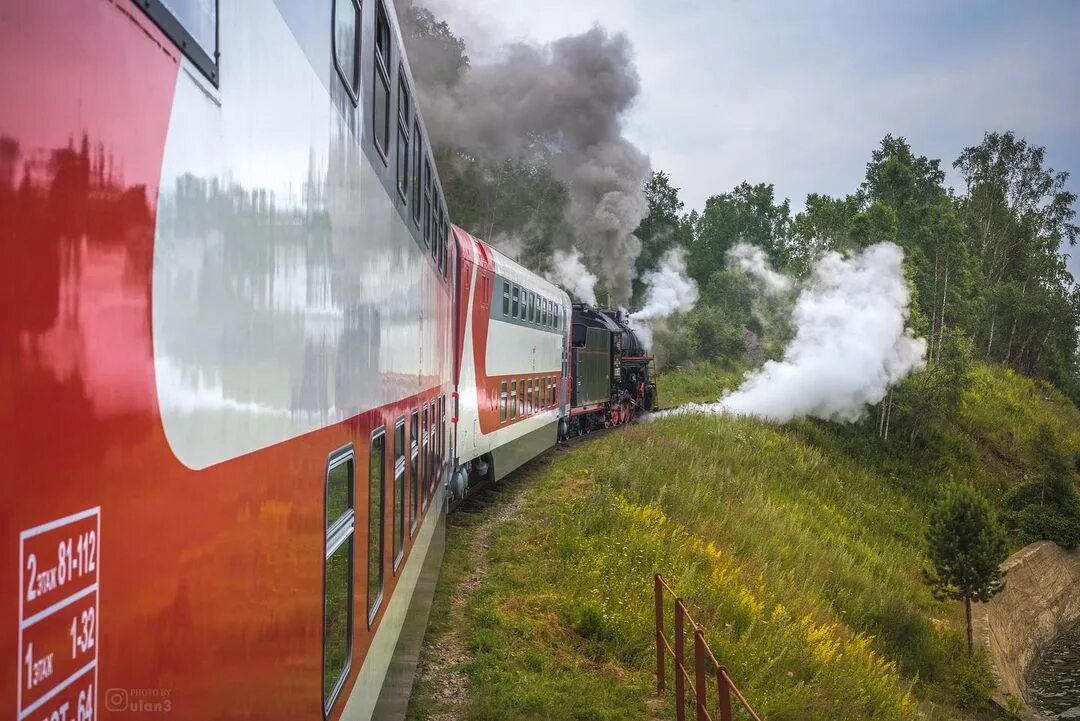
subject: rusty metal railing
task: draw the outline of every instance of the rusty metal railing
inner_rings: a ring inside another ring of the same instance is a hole
[[[666,658],[670,655],[674,661],[674,675],[676,706],[676,721],[685,721],[687,702],[686,690],[688,684],[693,695],[697,721],[714,721],[708,702],[709,670],[714,675],[717,694],[717,706],[720,721],[732,721],[732,695],[736,699],[748,716],[755,721],[762,721],[742,693],[735,685],[725,667],[719,663],[705,640],[703,628],[698,625],[688,613],[685,605],[659,573],[654,578],[656,659],[657,667],[656,676],[658,694],[666,689]],[[665,633],[664,596],[666,592],[674,601],[674,648]],[[693,673],[687,669],[685,661],[685,643],[687,622],[694,633],[694,654]],[[707,669],[706,658],[711,668]]]

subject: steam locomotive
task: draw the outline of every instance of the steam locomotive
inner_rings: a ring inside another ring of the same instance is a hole
[[[391,0],[69,0],[63,3],[0,0],[0,288],[0,450],[4,504],[0,504],[0,656],[0,702],[16,719],[134,718],[169,709],[185,719],[395,719],[403,716],[443,549],[448,500],[500,479],[566,436],[626,422],[656,403],[652,363],[621,312],[572,306],[567,293],[451,224]]]
[[[622,310],[607,310],[574,304],[571,340],[572,378],[571,407],[565,428],[566,434],[577,435],[630,422],[642,411],[652,411],[657,403],[655,360],[648,354],[638,336],[630,326],[626,312]]]

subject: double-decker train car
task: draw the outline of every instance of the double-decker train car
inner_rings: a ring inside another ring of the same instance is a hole
[[[411,675],[405,647],[419,643],[426,618],[420,588],[431,590],[442,542],[451,434],[455,246],[390,0],[0,0],[0,456],[3,460],[0,518],[0,714],[15,719],[148,718],[163,710],[183,719],[363,719],[402,712]]]
[[[454,226],[459,262],[457,317],[457,350],[455,366],[455,417],[457,468],[450,487],[455,497],[463,497],[472,486],[502,478],[564,437],[568,407],[567,385],[569,296],[557,286],[519,266],[506,256],[462,230]]]
[[[650,366],[622,316],[574,307],[564,292],[450,223],[391,0],[0,0],[0,458],[0,572],[6,591],[0,595],[0,708],[19,721],[151,717],[168,712],[185,719],[358,719],[403,717],[442,550],[448,500],[500,479],[574,430],[624,421],[647,405]]]

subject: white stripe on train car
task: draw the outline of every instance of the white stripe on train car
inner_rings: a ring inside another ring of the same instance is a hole
[[[153,343],[159,405],[167,440],[179,460],[192,469],[200,469],[350,418],[367,410],[438,385],[438,330],[434,325],[437,285],[428,254],[415,243],[363,152],[272,0],[222,4],[221,43],[233,57],[244,57],[217,92],[194,71],[179,73],[164,155],[153,262]]]

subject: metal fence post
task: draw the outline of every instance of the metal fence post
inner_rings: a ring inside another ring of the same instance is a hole
[[[656,634],[655,641],[656,645],[657,681],[657,690],[659,694],[665,690],[665,663],[664,630],[663,589],[661,575],[656,574],[654,580],[654,591]]]
[[[731,706],[729,685],[726,668],[720,666],[717,671],[718,695],[721,721],[732,721],[732,710]]]
[[[703,632],[699,628],[695,632],[694,644],[695,668],[695,684],[697,715],[697,721],[711,721],[707,711],[706,678],[704,663],[704,652],[705,644]]]
[[[684,647],[685,634],[684,629],[685,609],[681,599],[675,599],[675,645],[676,667],[675,679],[676,693],[676,715],[677,721],[685,721],[685,683],[686,677]]]

